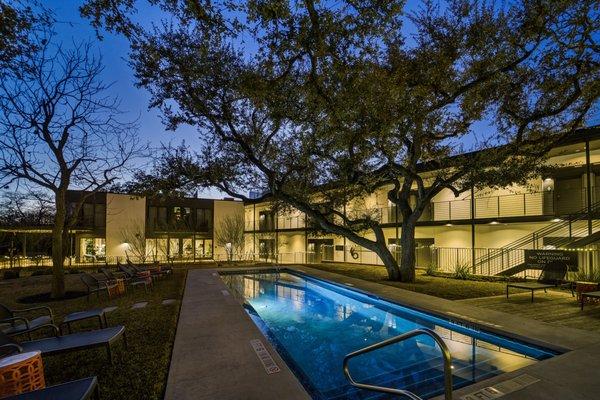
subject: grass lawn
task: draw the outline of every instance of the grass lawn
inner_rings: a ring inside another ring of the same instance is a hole
[[[40,303],[35,305],[46,305],[52,308],[57,323],[61,322],[64,315],[71,312],[110,306],[118,306],[116,310],[107,314],[109,326],[125,325],[128,344],[127,350],[123,345],[123,340],[118,340],[113,348],[113,365],[109,363],[105,349],[79,351],[43,358],[47,383],[50,385],[95,375],[99,379],[101,399],[162,399],[164,393],[185,278],[186,270],[174,270],[174,277],[157,281],[152,291],[147,293],[139,289],[109,301],[105,294],[98,299],[93,295],[88,302],[86,297],[63,301]],[[11,280],[0,281],[0,302],[12,308],[26,308],[32,305],[16,303],[18,297],[49,291],[51,276],[36,276]],[[67,290],[83,290],[78,275],[67,275]],[[97,328],[97,319],[73,324],[73,331]],[[141,309],[131,309],[132,304],[148,300],[148,305]],[[175,304],[161,305],[163,299],[176,299]]]
[[[418,269],[415,283],[405,283],[388,280],[385,268],[381,266],[370,266],[345,263],[323,263],[321,264],[306,264],[309,267],[375,282],[404,289],[422,293],[451,300],[466,299],[499,295],[505,293],[506,284],[501,282],[462,280],[451,278],[430,276],[426,275]]]

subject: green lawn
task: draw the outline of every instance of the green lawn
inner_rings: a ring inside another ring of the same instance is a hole
[[[101,295],[99,301],[94,295],[88,303],[85,297],[66,301],[42,303],[37,304],[50,306],[56,315],[56,319],[59,323],[65,314],[86,309],[113,306],[118,306],[117,310],[107,314],[108,325],[124,324],[129,348],[125,349],[121,340],[113,347],[113,365],[108,362],[105,349],[80,351],[43,358],[45,369],[47,384],[54,384],[95,375],[99,379],[101,399],[162,399],[164,393],[186,272],[185,270],[175,270],[174,277],[157,281],[153,291],[146,293],[143,289],[109,301],[105,295]],[[12,308],[25,308],[31,306],[17,303],[15,298],[50,290],[50,276],[38,276],[12,280],[0,281],[0,302]],[[67,275],[67,285],[69,290],[82,290],[78,275]],[[97,327],[97,320],[73,325],[74,331]],[[148,305],[141,309],[131,309],[132,304],[148,300]],[[176,304],[162,305],[162,299],[177,299]]]
[[[466,280],[461,280],[448,277],[438,277],[425,275],[422,271],[418,270],[415,283],[405,283],[388,280],[385,268],[380,266],[369,266],[346,263],[324,263],[322,264],[307,264],[307,267],[313,268],[379,283],[404,289],[452,300],[475,298],[499,295],[505,293],[506,284],[501,282],[497,282]]]

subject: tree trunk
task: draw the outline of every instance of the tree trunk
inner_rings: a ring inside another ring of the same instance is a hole
[[[385,243],[380,243],[378,242],[372,250],[379,256],[383,263],[387,271],[389,280],[396,281],[401,280],[401,276],[399,267],[397,262],[393,255]]]
[[[401,235],[401,251],[400,274],[400,280],[403,282],[415,282],[415,268],[416,264],[415,247],[415,223],[408,219],[404,219],[402,224]]]
[[[56,299],[65,297],[64,263],[64,247],[65,249],[64,231],[66,223],[67,214],[66,209],[66,193],[63,191],[59,191],[55,196],[55,200],[56,212],[54,220],[54,225],[52,231],[52,249],[53,275],[51,297]]]

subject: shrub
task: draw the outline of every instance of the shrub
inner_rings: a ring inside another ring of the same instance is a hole
[[[49,269],[42,269],[34,270],[31,274],[31,276],[36,276],[51,275],[52,273],[52,269],[48,268]]]
[[[456,265],[454,273],[454,277],[457,279],[466,280],[467,278],[468,280],[471,275],[471,267],[466,263],[460,263]]]
[[[426,267],[425,274],[431,276],[435,276],[438,271],[438,266],[437,264],[432,262]]]
[[[18,268],[11,268],[4,271],[3,275],[3,279],[7,280],[8,279],[17,279],[21,276],[20,275],[21,268],[16,267]]]

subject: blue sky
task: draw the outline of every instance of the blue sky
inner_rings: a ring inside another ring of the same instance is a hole
[[[80,1],[47,0],[44,4],[54,12],[58,21],[56,28],[58,39],[68,44],[74,41],[88,40],[94,43],[102,56],[105,67],[103,80],[108,83],[113,83],[111,94],[120,98],[122,102],[122,110],[127,112],[130,119],[139,119],[141,136],[157,146],[170,141],[197,141],[198,135],[193,127],[183,127],[175,132],[165,131],[158,110],[148,110],[149,94],[143,89],[139,89],[134,86],[134,78],[133,73],[127,63],[129,45],[126,39],[120,36],[102,32],[103,40],[98,40],[94,30],[87,20],[81,18],[78,11]],[[140,11],[140,16],[147,15],[148,20],[158,17],[157,13],[148,7]]]
[[[182,126],[175,132],[166,131],[161,121],[159,111],[154,109],[148,109],[149,94],[143,89],[136,88],[133,73],[127,62],[129,45],[126,39],[118,35],[102,32],[104,39],[98,41],[95,31],[85,19],[81,18],[78,9],[83,0],[45,0],[44,5],[53,11],[58,21],[56,28],[58,39],[67,45],[74,41],[88,40],[94,43],[102,56],[105,67],[103,80],[108,83],[113,83],[110,94],[121,99],[121,109],[126,112],[125,118],[132,120],[138,120],[141,138],[155,147],[171,142],[177,144],[184,140],[187,144],[193,146],[199,143],[198,133],[194,127]],[[151,21],[159,21],[161,17],[160,11],[155,7],[148,6],[146,1],[140,1],[136,3],[139,7],[136,20],[145,24]],[[484,121],[474,126],[477,136],[489,133],[491,127]],[[223,197],[218,191],[209,190],[201,194],[208,197]],[[406,9],[412,9],[421,2],[417,0],[408,0]],[[598,115],[595,115],[592,122],[598,123]],[[468,147],[470,143],[463,143]]]

